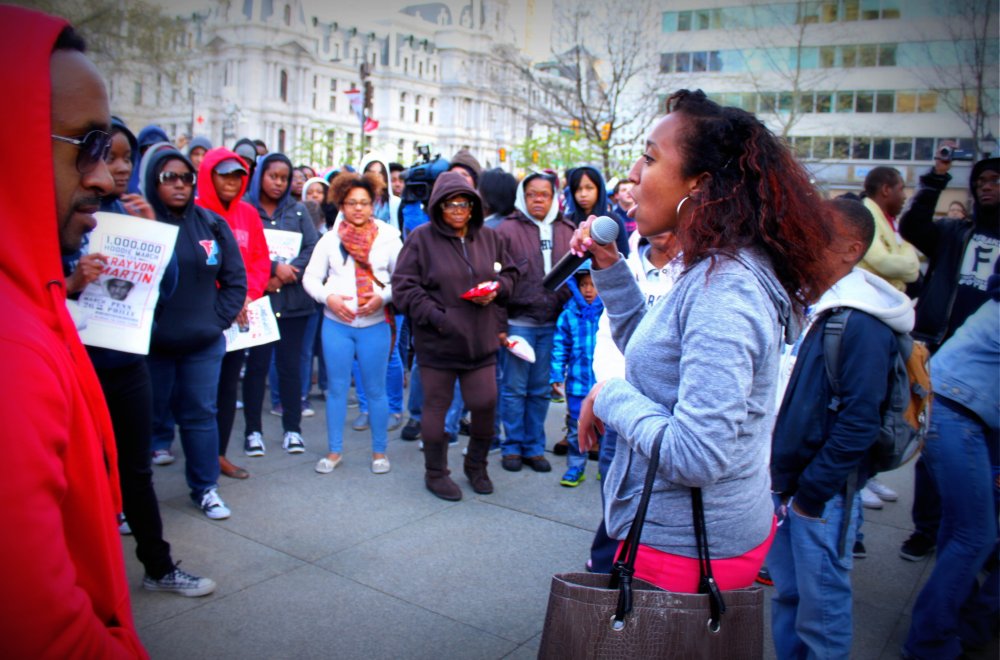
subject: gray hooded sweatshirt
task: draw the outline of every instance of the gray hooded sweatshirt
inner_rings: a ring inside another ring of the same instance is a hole
[[[663,433],[659,467],[640,542],[664,552],[696,558],[690,487],[702,487],[710,554],[719,559],[742,555],[761,544],[770,534],[773,515],[768,464],[775,409],[775,390],[782,343],[797,334],[789,298],[774,274],[768,257],[759,250],[746,249],[731,257],[719,256],[710,274],[711,259],[702,259],[679,277],[672,290],[649,307],[623,259],[608,269],[593,271],[593,277],[607,309],[615,341],[625,354],[627,377],[607,380],[596,401],[595,414],[620,433],[618,448],[605,482],[607,531],[612,538],[624,539],[635,516],[653,443]]]

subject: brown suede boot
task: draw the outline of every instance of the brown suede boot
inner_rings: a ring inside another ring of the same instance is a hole
[[[429,442],[425,439],[424,444],[425,472],[425,483],[428,490],[439,498],[450,501],[458,501],[462,499],[462,492],[458,485],[450,478],[450,472],[447,467],[447,452],[448,448],[447,441]]]
[[[487,457],[493,438],[470,438],[464,465],[464,472],[476,494],[490,494],[495,491],[487,472]]]

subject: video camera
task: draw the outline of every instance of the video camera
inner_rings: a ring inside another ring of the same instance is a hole
[[[401,174],[405,183],[400,202],[397,221],[404,238],[414,228],[429,220],[424,208],[430,196],[435,181],[440,174],[447,171],[449,167],[449,162],[438,154],[431,158],[429,145],[421,145],[416,148],[421,159]]]
[[[438,154],[431,158],[429,145],[420,145],[416,148],[421,159],[401,174],[405,184],[402,199],[403,203],[416,201],[424,203],[428,200],[436,178],[448,169],[450,163]]]

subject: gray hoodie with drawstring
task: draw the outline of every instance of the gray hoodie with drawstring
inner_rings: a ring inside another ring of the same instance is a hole
[[[607,532],[612,538],[625,539],[636,513],[654,440],[663,432],[660,461],[641,542],[660,551],[697,558],[692,525],[691,487],[702,487],[710,554],[719,559],[742,555],[761,544],[770,534],[773,516],[768,466],[781,344],[798,335],[789,297],[775,276],[768,257],[757,249],[744,249],[732,256],[717,256],[711,269],[712,259],[704,259],[688,268],[668,293],[647,309],[645,300],[623,260],[592,274],[607,309],[615,341],[625,354],[627,377],[607,380],[595,404],[595,414],[620,433],[618,448],[605,482]]]

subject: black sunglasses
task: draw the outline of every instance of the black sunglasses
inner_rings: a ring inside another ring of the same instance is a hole
[[[161,184],[172,183],[179,180],[182,183],[188,185],[194,185],[197,179],[196,174],[192,172],[176,173],[178,172],[161,172],[159,175],[159,181]]]
[[[106,161],[110,152],[111,142],[111,134],[100,130],[92,130],[82,137],[82,139],[62,136],[51,134],[52,139],[71,144],[79,148],[76,164],[79,173],[86,174],[93,170],[99,162]]]

